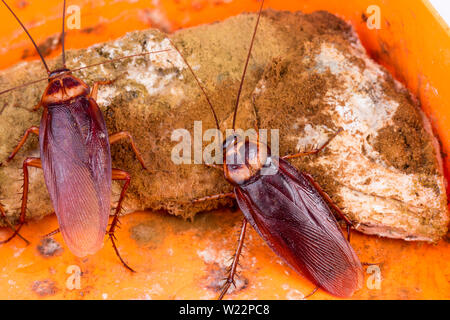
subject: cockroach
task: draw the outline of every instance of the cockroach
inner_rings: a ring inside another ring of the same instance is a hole
[[[293,269],[317,285],[311,295],[320,287],[334,296],[349,297],[362,286],[363,278],[362,266],[355,252],[346,238],[330,208],[334,209],[347,223],[349,228],[351,223],[307,172],[300,172],[289,163],[287,159],[318,153],[326,147],[333,137],[320,148],[279,158],[271,155],[270,150],[257,139],[242,139],[235,130],[236,118],[241,93],[264,3],[262,0],[239,87],[234,109],[233,124],[233,134],[225,138],[223,145],[223,171],[225,179],[234,186],[234,192],[204,197],[193,201],[194,203],[230,197],[235,199],[244,216],[238,244],[229,272],[218,299],[223,298],[234,281],[239,258],[243,247],[247,224],[250,223],[273,251]],[[220,132],[219,121],[205,89],[180,51],[172,44],[182,57],[203,92],[215,119],[217,128]],[[262,169],[269,169],[273,167],[278,169],[272,174],[261,174]],[[266,157],[260,157],[260,148],[267,148]],[[242,160],[239,165],[236,159]]]
[[[62,42],[62,69],[51,71],[38,47],[24,25],[4,0],[1,0],[19,23],[32,42],[48,74],[48,84],[39,103],[33,110],[44,109],[39,127],[30,127],[7,160],[12,160],[31,134],[39,135],[40,158],[26,158],[23,163],[24,184],[20,217],[18,226],[10,237],[0,243],[6,243],[18,234],[25,221],[29,183],[28,167],[43,169],[45,181],[59,224],[59,229],[52,233],[61,232],[65,243],[73,254],[80,257],[95,253],[102,247],[104,236],[108,235],[116,254],[124,266],[131,271],[135,271],[124,262],[117,248],[114,235],[125,194],[131,180],[130,174],[122,170],[112,168],[110,145],[124,139],[128,139],[135,154],[144,169],[146,165],[129,132],[121,132],[108,136],[105,120],[96,102],[99,85],[112,83],[110,81],[96,82],[91,89],[86,83],[73,75],[71,70],[66,67],[64,42],[65,34],[65,16],[66,0],[63,4]],[[125,180],[111,224],[108,229],[108,222],[110,214],[111,188],[112,180]],[[93,66],[135,56],[161,52],[169,50],[160,50],[115,59],[92,65]],[[3,208],[0,212],[6,218]]]

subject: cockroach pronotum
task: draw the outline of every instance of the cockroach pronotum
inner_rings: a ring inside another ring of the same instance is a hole
[[[219,297],[221,300],[233,283],[239,258],[243,247],[247,224],[250,223],[273,251],[292,268],[297,272],[302,274],[317,286],[311,295],[320,287],[335,296],[349,297],[362,286],[363,278],[362,266],[356,254],[341,229],[330,208],[331,206],[346,221],[349,228],[351,223],[307,172],[300,172],[289,163],[287,159],[318,153],[326,147],[333,137],[321,147],[313,150],[285,156],[280,158],[271,155],[270,150],[257,139],[242,139],[235,131],[236,117],[242,88],[261,16],[264,0],[262,0],[241,79],[234,109],[233,124],[233,134],[225,138],[223,145],[223,171],[225,179],[234,186],[234,192],[205,197],[193,201],[198,202],[229,197],[235,199],[244,216],[238,244],[231,266],[230,271]],[[217,130],[220,130],[219,122],[213,107],[201,83],[180,51],[172,44],[182,57],[203,92],[215,119]],[[261,175],[261,170],[272,166],[278,168],[272,175]],[[261,148],[267,148],[266,157],[260,158],[260,152]],[[241,159],[238,165],[236,159]]]
[[[86,83],[72,75],[72,71],[83,68],[71,70],[66,67],[64,44],[65,32],[65,16],[66,0],[63,4],[62,43],[62,69],[51,71],[33,39],[23,24],[6,2],[1,0],[19,23],[32,42],[48,74],[48,84],[39,104],[33,110],[44,109],[39,127],[30,127],[7,160],[12,160],[31,134],[39,135],[40,158],[26,158],[23,164],[24,185],[19,225],[10,237],[0,243],[6,243],[16,236],[25,222],[29,179],[28,167],[43,168],[45,181],[59,224],[59,229],[51,234],[61,232],[65,243],[73,254],[80,257],[96,253],[102,246],[105,235],[109,236],[116,254],[127,269],[132,270],[121,257],[117,248],[114,235],[125,194],[131,179],[130,175],[125,171],[111,167],[110,145],[124,139],[128,139],[135,154],[144,169],[146,169],[145,163],[136,146],[131,135],[127,132],[119,132],[108,137],[105,121],[96,101],[99,85],[110,83],[110,81],[96,82],[91,89]],[[107,228],[110,212],[111,180],[125,180],[111,225]],[[168,49],[118,58],[97,64],[98,65],[136,56],[168,51]],[[6,221],[4,210],[0,206],[0,211]],[[6,93],[16,88],[1,92]],[[26,84],[35,83],[40,80]]]

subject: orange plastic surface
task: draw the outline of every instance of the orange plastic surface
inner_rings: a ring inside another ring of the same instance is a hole
[[[57,228],[56,218],[52,216],[38,222],[29,222],[21,233],[32,242],[28,247],[18,238],[0,248],[0,299],[62,298],[87,299],[110,299],[151,298],[155,299],[214,298],[217,284],[224,274],[223,267],[235,248],[242,213],[224,210],[200,215],[192,223],[157,213],[136,213],[123,218],[118,234],[120,250],[125,258],[138,272],[132,275],[119,264],[109,243],[94,256],[84,259],[75,258],[65,247],[59,234],[54,237],[62,246],[62,251],[51,257],[43,257],[37,248],[43,235]],[[447,79],[450,72],[450,31],[426,1],[350,0],[346,1],[306,0],[266,0],[266,7],[282,10],[300,10],[304,11],[327,10],[340,16],[352,23],[371,56],[385,66],[419,98],[425,111],[430,118],[442,144],[444,154],[450,152],[450,86]],[[258,6],[255,0],[162,0],[158,1],[138,0],[115,0],[93,1],[80,0],[67,2],[81,6],[82,30],[70,30],[67,35],[67,48],[78,48],[120,37],[129,31],[148,28],[153,26],[171,30],[220,20],[244,11],[256,11]],[[372,274],[366,273],[365,287],[354,295],[354,299],[450,299],[450,242],[443,240],[436,245],[385,239],[354,233],[352,244],[363,262],[379,263],[382,281],[378,290]],[[299,298],[313,289],[313,285],[293,272],[276,257],[252,229],[248,234],[245,255],[242,261],[241,282],[243,289],[227,298],[244,299],[248,298],[277,299]],[[62,0],[8,0],[16,12],[21,17],[39,44],[60,32]],[[33,52],[30,42],[5,8],[0,8],[0,70],[21,61],[24,49]],[[378,5],[381,11],[381,30],[369,30],[363,14],[370,16],[366,11],[370,5]],[[69,266],[78,266],[82,272],[79,289],[70,290],[67,285],[70,274],[66,273]],[[310,299],[327,299],[334,298],[320,290]],[[131,235],[140,230],[149,237],[138,241]],[[0,230],[0,239],[9,235],[9,230]],[[446,170],[450,171],[450,160],[445,158]],[[56,56],[60,52],[54,51],[49,56]],[[26,59],[37,59],[36,54]]]

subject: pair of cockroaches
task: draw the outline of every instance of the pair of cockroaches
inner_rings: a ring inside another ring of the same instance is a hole
[[[114,249],[124,266],[132,270],[121,258],[114,241],[114,234],[125,193],[130,181],[130,175],[124,171],[111,168],[110,144],[127,137],[144,169],[146,167],[129,133],[123,132],[108,136],[104,118],[95,100],[99,83],[95,83],[92,90],[81,80],[73,76],[65,64],[64,45],[64,13],[63,17],[62,50],[63,69],[50,71],[38,48],[26,29],[8,5],[2,0],[29,36],[39,54],[48,74],[48,85],[38,106],[44,107],[40,128],[31,127],[7,160],[12,160],[31,132],[39,136],[41,158],[28,158],[23,162],[24,186],[19,226],[5,242],[18,235],[25,218],[29,178],[28,167],[42,168],[47,186],[64,240],[71,252],[78,256],[93,254],[101,248],[105,233],[111,239]],[[292,268],[305,276],[316,285],[316,289],[321,288],[334,295],[344,297],[350,296],[362,286],[363,275],[360,261],[344,235],[328,205],[332,207],[351,225],[342,213],[307,173],[299,172],[286,159],[319,153],[329,142],[320,148],[279,158],[271,155],[269,150],[261,159],[259,149],[267,147],[257,139],[243,139],[235,132],[223,142],[223,172],[225,177],[234,187],[234,193],[214,195],[193,201],[198,202],[230,197],[235,198],[244,216],[239,241],[229,273],[219,297],[223,298],[229,288],[233,284],[240,254],[242,250],[248,221],[273,251]],[[111,179],[125,181],[111,225],[107,230],[110,210]],[[262,0],[238,92],[233,117],[233,131],[235,126],[240,97],[264,2]],[[213,114],[218,130],[220,130],[218,118],[204,88],[183,55],[172,42],[173,47],[179,52],[204,94]],[[261,174],[262,169],[276,167],[276,171],[269,175]],[[243,160],[236,164],[235,159]]]

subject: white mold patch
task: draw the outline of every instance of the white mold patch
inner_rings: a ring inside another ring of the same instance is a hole
[[[127,63],[125,78],[132,81],[126,87],[127,92],[133,90],[136,85],[142,85],[146,90],[149,95],[156,95],[173,86],[173,80],[177,79],[182,80],[183,78],[181,71],[186,67],[182,58],[176,50],[171,45],[169,39],[157,40],[155,36],[151,35],[146,40],[145,48],[139,42],[131,46],[126,37],[117,40],[110,43],[91,46],[87,51],[92,54],[99,49],[104,53],[107,53],[108,59],[115,59],[127,56],[139,55],[121,60]],[[112,99],[118,94],[113,89],[113,85],[109,87],[103,86],[99,88],[98,102],[106,106],[110,104]],[[96,77],[110,79],[107,69],[104,64],[87,69],[79,70],[86,79],[88,73],[96,72]],[[170,92],[175,95],[183,95],[183,91],[178,89]],[[80,63],[78,67],[85,67],[85,65]],[[170,51],[159,52],[157,51],[168,50]],[[144,55],[141,53],[149,53]]]
[[[328,103],[335,108],[340,117],[338,125],[342,126],[346,130],[354,134],[358,134],[363,137],[369,134],[377,135],[377,131],[387,125],[392,124],[391,120],[397,109],[399,104],[395,101],[386,97],[380,84],[384,75],[383,71],[364,54],[359,50],[354,49],[352,54],[363,60],[365,64],[365,70],[363,71],[332,44],[323,42],[320,53],[315,58],[316,65],[315,68],[320,74],[328,70],[338,77],[342,88],[332,89],[326,95]]]
[[[303,300],[305,296],[303,296],[305,295],[298,290],[296,289],[292,289],[287,292],[286,297],[287,300]]]
[[[217,263],[221,268],[228,267],[230,263],[230,258],[232,257],[232,253],[230,251],[226,250],[216,250],[210,246],[203,250],[197,250],[197,255],[207,264]]]
[[[175,78],[182,79],[181,71],[186,67],[181,57],[176,50],[173,49],[168,39],[165,39],[161,42],[147,41],[146,51],[156,51],[168,49],[171,49],[171,51],[148,55],[147,66],[142,66],[132,62],[131,66],[128,69],[127,79],[132,80],[139,84],[143,85],[146,89],[149,95],[155,95],[161,92],[172,83]],[[171,93],[180,93],[178,90]],[[132,58],[136,60],[140,58]]]
[[[297,140],[297,145],[296,147],[297,151],[306,151],[311,149],[316,146],[320,146],[324,144],[329,138],[330,131],[327,127],[319,125],[314,127],[310,124],[306,124],[304,128],[304,132]]]
[[[96,101],[100,107],[109,107],[112,101],[118,94],[118,92],[116,88],[112,86],[103,86],[99,89]]]

